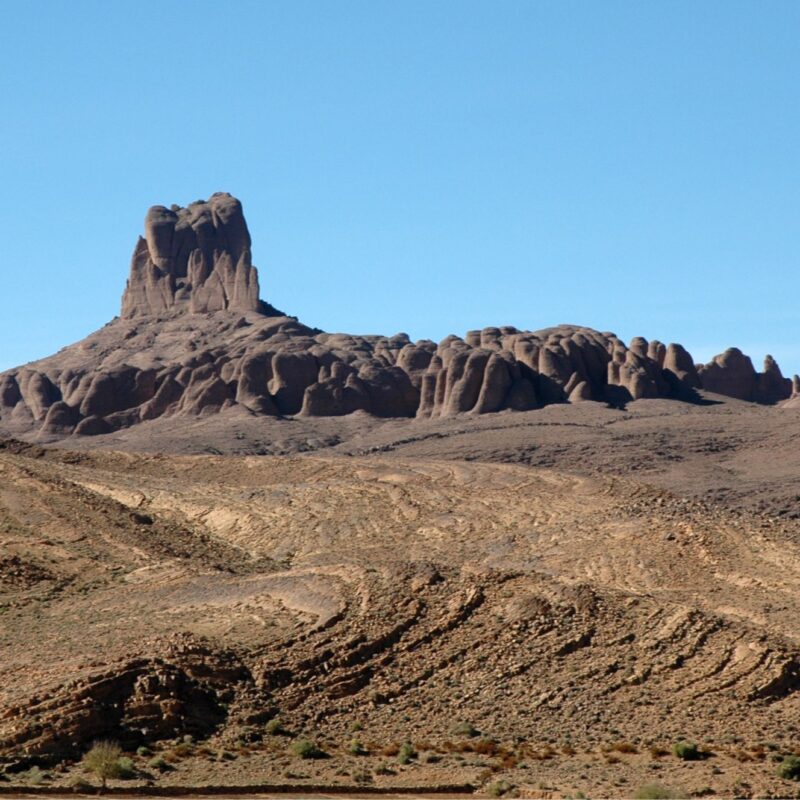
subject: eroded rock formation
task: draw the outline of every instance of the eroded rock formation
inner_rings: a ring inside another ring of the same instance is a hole
[[[684,347],[636,337],[627,345],[614,334],[570,325],[532,332],[506,327],[469,331],[464,338],[451,335],[438,344],[428,340],[413,342],[404,333],[389,337],[322,333],[280,313],[259,298],[258,276],[251,262],[251,240],[239,201],[225,193],[183,207],[151,207],[145,221],[145,235],[137,242],[119,319],[55,356],[0,375],[0,422],[12,432],[40,431],[44,436],[99,435],[167,415],[205,415],[235,405],[264,416],[335,416],[360,411],[382,417],[434,417],[534,409],[551,403],[595,401],[621,405],[630,400],[664,397],[691,399],[698,388],[747,401],[775,404],[798,392],[769,355],[760,374],[741,351],[733,347],[704,365],[696,365]]]
[[[197,201],[184,208],[174,205],[169,209],[163,206],[153,206],[145,218],[145,236],[138,239],[133,255],[129,280],[122,301],[122,316],[127,318],[162,314],[177,308],[197,312],[208,312],[228,309],[234,311],[265,311],[260,301],[257,271],[251,261],[251,241],[240,202],[227,193],[216,193],[207,201]]]

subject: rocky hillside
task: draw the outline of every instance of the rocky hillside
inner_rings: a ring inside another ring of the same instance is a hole
[[[791,753],[798,718],[800,557],[797,522],[739,513],[618,477],[583,477],[524,466],[381,457],[178,457],[72,453],[7,442],[0,446],[0,620],[0,766],[23,785],[30,766],[80,773],[74,763],[96,738],[110,737],[168,760],[163,774],[139,759],[140,779],[169,784],[335,782],[372,781],[389,785],[489,784],[500,777],[519,785],[551,780],[564,796],[580,791],[614,796],[654,778],[733,793],[741,780],[774,797],[784,788],[765,752]],[[711,753],[692,770],[669,753],[680,737],[700,743]],[[290,753],[298,738],[310,738],[331,757],[306,763]],[[398,765],[397,747],[413,741],[418,757]]]
[[[749,358],[733,347],[706,365],[697,365],[683,346],[636,338],[627,344],[613,334],[570,325],[532,332],[503,327],[470,332],[463,338],[451,335],[438,344],[427,340],[412,342],[404,333],[389,337],[323,333],[284,315],[259,298],[258,274],[251,262],[251,241],[240,203],[228,194],[218,194],[185,207],[153,207],[145,217],[145,234],[135,246],[120,317],[80,342],[52,356],[0,375],[0,429],[14,435],[47,439],[107,434],[161,417],[209,415],[235,405],[250,414],[277,417],[342,416],[359,410],[378,417],[432,418],[540,408],[553,403],[595,401],[617,406],[646,397],[695,401],[700,390],[770,405],[800,393],[800,381],[784,379],[777,364],[768,355],[762,373],[755,370]]]

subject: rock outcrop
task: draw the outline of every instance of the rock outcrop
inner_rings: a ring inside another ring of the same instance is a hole
[[[469,331],[464,338],[449,336],[437,344],[429,340],[412,342],[405,333],[387,337],[323,333],[284,315],[260,299],[257,272],[251,261],[251,240],[239,201],[225,193],[183,207],[151,207],[134,253],[120,318],[55,356],[0,375],[0,422],[8,432],[23,435],[37,430],[45,437],[100,435],[168,415],[208,415],[236,405],[258,416],[337,416],[360,411],[380,417],[432,418],[538,408],[551,403],[597,401],[620,406],[631,400],[665,397],[692,399],[700,389],[748,401],[774,404],[798,392],[769,355],[760,374],[740,350],[733,348],[698,367],[684,347],[636,337],[627,345],[614,334],[571,325],[530,332],[502,326]]]
[[[253,680],[248,669],[230,652],[212,650],[206,643],[194,641],[191,637],[178,635],[173,642],[146,642],[147,655],[108,666],[106,670],[71,680],[51,693],[35,696],[24,706],[5,708],[2,735],[0,739],[0,763],[49,763],[85,750],[95,739],[114,738],[130,748],[184,735],[200,739],[208,737],[226,720],[228,706],[240,691],[252,691]],[[149,655],[163,648],[163,655]]]
[[[792,381],[783,377],[777,362],[768,354],[765,359],[763,372],[757,373],[749,357],[745,355],[737,348],[730,348],[718,355],[710,363],[697,367],[702,388],[708,391],[742,400],[764,403],[773,403],[791,398],[792,393]]]
[[[127,318],[162,314],[177,308],[197,312],[228,310],[237,311],[265,311],[260,299],[257,272],[251,261],[251,241],[240,202],[227,193],[216,193],[207,201],[197,201],[184,208],[174,205],[169,209],[163,206],[153,206],[145,218],[145,236],[139,238],[133,253],[130,275],[122,301],[122,316]]]

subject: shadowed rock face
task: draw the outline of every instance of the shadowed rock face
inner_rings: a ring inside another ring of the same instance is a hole
[[[235,404],[258,416],[336,416],[361,411],[380,417],[432,418],[538,408],[552,403],[592,401],[621,405],[631,400],[664,397],[692,400],[698,388],[748,401],[774,403],[792,397],[793,383],[782,375],[776,362],[768,356],[762,373],[756,373],[749,358],[734,347],[699,367],[681,345],[635,338],[627,345],[612,333],[569,325],[532,332],[506,327],[469,331],[464,338],[451,335],[438,344],[428,340],[412,342],[405,333],[389,337],[323,333],[284,315],[260,299],[257,273],[251,262],[251,240],[239,200],[221,192],[183,208],[156,206],[147,212],[144,237],[138,238],[119,317],[89,337],[49,358],[0,375],[0,426],[20,436],[37,432],[49,437],[104,434],[163,416],[211,414]]]

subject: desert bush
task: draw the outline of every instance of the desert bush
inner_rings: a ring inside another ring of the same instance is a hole
[[[673,752],[676,757],[685,761],[693,761],[698,760],[702,757],[699,749],[696,743],[685,741],[678,741],[673,747]]]
[[[656,760],[666,756],[670,753],[668,749],[658,746],[654,745],[651,746],[649,751],[652,759]]]
[[[142,757],[150,756],[152,752],[149,747],[142,745],[137,748],[136,752],[137,756]]]
[[[301,737],[291,744],[290,749],[293,755],[303,759],[310,759],[319,758],[324,755],[322,750],[310,739]]]
[[[350,743],[348,747],[348,751],[350,755],[357,756],[363,756],[368,755],[368,751],[361,742],[357,739],[353,739]]]
[[[490,784],[487,788],[487,793],[492,797],[501,797],[507,794],[513,787],[507,780],[501,780]]]
[[[397,773],[386,764],[382,764],[374,769],[374,774],[378,775],[383,776],[395,775]]]
[[[352,776],[355,783],[361,785],[374,783],[373,775],[367,770],[357,770]]]
[[[480,733],[471,723],[464,721],[465,722],[460,722],[453,726],[451,730],[451,734],[457,736],[477,737]]]
[[[148,763],[149,768],[157,770],[162,773],[170,769],[169,765],[165,759],[159,756],[158,756],[151,759]]]
[[[629,742],[616,742],[607,746],[605,749],[609,752],[613,751],[625,754],[636,754],[638,751],[635,745]]]
[[[34,785],[39,785],[45,781],[49,777],[47,773],[41,770],[39,766],[33,766],[24,773],[23,773],[27,782]]]
[[[404,742],[399,749],[397,756],[398,763],[402,765],[408,764],[412,759],[416,758],[417,754],[413,746],[410,742]]]
[[[280,719],[281,718],[275,717],[268,721],[265,727],[265,733],[272,736],[277,735],[283,735],[285,732]]]
[[[172,751],[178,758],[183,758],[188,756],[192,754],[193,748],[191,742],[184,741],[180,743],[175,745]]]
[[[136,773],[136,769],[132,760],[132,759],[126,756],[123,756],[118,759],[118,773],[117,777],[121,779],[131,779],[135,777]]]
[[[778,765],[778,776],[787,780],[800,780],[800,758],[794,755],[789,755],[784,757],[783,761]]]
[[[647,784],[642,786],[635,792],[634,796],[635,800],[676,800],[684,796],[683,793],[674,790],[657,784]]]
[[[108,779],[120,777],[120,759],[122,755],[122,750],[116,742],[106,741],[99,741],[84,755],[82,764],[85,768],[96,775],[101,781],[102,788],[106,788]]]
[[[222,750],[217,752],[217,759],[224,761],[231,761],[236,759],[236,755],[231,752],[226,750]]]
[[[67,783],[67,787],[73,792],[77,794],[87,794],[93,791],[95,787],[88,783],[79,775],[75,775],[70,778]]]
[[[494,740],[487,738],[482,738],[471,747],[471,750],[477,754],[492,756],[498,753],[498,745]]]

